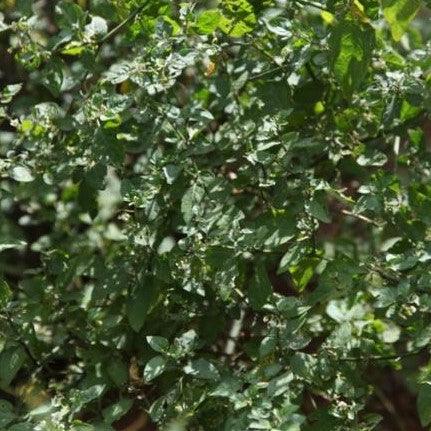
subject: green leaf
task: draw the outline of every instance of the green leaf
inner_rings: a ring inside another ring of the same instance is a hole
[[[270,335],[263,338],[259,347],[259,356],[263,358],[273,353],[275,350],[277,346],[277,338],[275,334]]]
[[[311,200],[309,204],[309,212],[312,216],[325,223],[331,223],[331,218],[326,206],[325,199],[325,192],[316,192]]]
[[[4,21],[3,13],[2,15],[0,12],[0,33],[9,29],[9,25],[7,25]]]
[[[172,164],[167,165],[163,167],[163,172],[166,178],[166,182],[170,185],[173,184],[178,177],[181,171],[181,168],[177,166]]]
[[[102,36],[106,34],[108,30],[108,26],[106,21],[104,18],[97,16],[93,16],[91,19],[90,23],[85,26],[85,32],[86,36],[91,37],[93,37]]]
[[[98,384],[89,387],[83,390],[73,389],[70,394],[70,399],[72,407],[75,412],[79,412],[82,408],[91,402],[95,400],[100,398],[105,391],[106,385],[102,384]]]
[[[375,43],[375,37],[373,28],[369,26],[363,26],[352,21],[345,20],[337,23],[329,39],[329,45],[331,49],[331,64],[334,75],[346,96],[350,96],[355,91],[359,89],[367,75],[370,64]]]
[[[105,423],[111,424],[119,419],[125,415],[131,408],[133,404],[133,400],[128,398],[124,398],[116,403],[104,409],[103,409],[102,413]]]
[[[0,93],[0,102],[4,104],[5,104],[9,103],[12,99],[21,89],[23,85],[22,83],[18,83],[20,84],[15,84],[7,85]]]
[[[122,387],[127,382],[129,374],[128,369],[125,363],[121,359],[115,358],[109,362],[107,368],[107,372],[109,376],[118,387]]]
[[[426,382],[420,386],[420,387],[417,399],[417,408],[420,420],[423,427],[428,427],[431,423],[431,382]]]
[[[254,310],[259,310],[265,305],[268,298],[272,292],[272,287],[265,267],[263,263],[258,263],[255,269],[254,275],[250,283],[248,291],[248,297],[251,305]]]
[[[15,419],[15,415],[13,411],[13,405],[9,402],[5,400],[0,399],[0,428],[3,428],[2,429],[8,425]]]
[[[401,333],[401,329],[395,324],[391,322],[386,322],[384,330],[381,335],[384,342],[387,343],[394,343],[398,341],[400,337]]]
[[[26,353],[22,347],[16,347],[18,348],[13,348],[3,351],[0,355],[0,386],[9,386],[16,375],[21,368],[24,364],[27,357]]]
[[[150,310],[156,304],[159,294],[159,290],[158,286],[154,280],[147,278],[146,281],[142,285],[138,286],[134,293],[128,301],[127,306],[127,311],[126,311],[129,322],[132,328],[137,332],[141,329]]]
[[[310,281],[314,274],[316,266],[320,263],[320,259],[316,258],[310,257],[301,260],[297,265],[293,265],[289,267],[289,271],[294,282],[295,286],[299,292],[303,291]]]
[[[169,347],[169,342],[166,338],[158,336],[147,336],[146,339],[151,348],[156,351],[160,353],[165,353],[168,351]]]
[[[144,370],[143,375],[146,382],[149,382],[160,375],[165,371],[167,365],[167,361],[164,357],[159,355],[159,356],[154,357],[147,362],[144,368]]]
[[[368,151],[365,153],[360,155],[357,159],[357,163],[361,166],[383,166],[387,163],[388,159],[386,155],[384,153],[377,151]]]
[[[197,206],[203,198],[204,194],[204,189],[196,184],[193,184],[185,193],[182,198],[181,205],[181,211],[183,215],[184,220],[187,224],[190,223],[193,217],[197,212]]]
[[[62,86],[64,81],[64,76],[63,71],[64,65],[59,59],[48,64],[43,71],[41,79],[46,88],[48,88],[55,97],[58,97],[61,91]]]
[[[73,41],[65,46],[61,51],[62,54],[67,55],[74,56],[78,56],[85,52],[85,46],[79,42],[75,41]]]
[[[399,41],[405,32],[408,30],[410,23],[416,15],[421,5],[421,0],[382,0],[382,4],[384,16],[390,27],[392,36],[395,41]]]
[[[65,0],[59,2],[55,7],[55,10],[57,14],[57,21],[60,27],[67,30],[75,30],[83,25],[85,18],[85,14],[81,7],[77,4],[71,1]]]
[[[302,243],[291,246],[288,251],[284,254],[279,264],[278,272],[276,273],[281,274],[288,271],[290,267],[296,265],[301,259],[308,251],[308,247]]]
[[[13,168],[12,167],[11,176],[12,178],[19,182],[31,182],[35,179],[34,178],[31,172],[27,167],[21,166],[17,166]]]
[[[184,367],[184,372],[189,375],[191,375],[200,379],[209,380],[217,380],[221,377],[217,369],[213,364],[208,361],[204,359],[200,358],[200,359],[192,361]]]
[[[252,5],[246,0],[224,0],[223,4],[225,15],[229,20],[222,20],[219,25],[223,32],[232,37],[241,37],[252,31],[257,21]]]
[[[12,296],[12,292],[7,283],[7,282],[2,279],[0,279],[0,310],[7,305]]]
[[[215,9],[210,9],[204,11],[200,13],[196,21],[196,25],[198,32],[205,34],[210,34],[214,32],[219,26],[222,21],[226,19],[219,10]]]
[[[27,244],[25,241],[16,239],[17,240],[4,241],[0,241],[0,252],[4,251],[5,250],[13,249],[22,250]]]

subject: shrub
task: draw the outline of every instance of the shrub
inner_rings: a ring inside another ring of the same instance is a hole
[[[431,202],[429,131],[431,49],[425,2],[418,0],[231,0],[183,2],[163,0],[113,0],[39,2],[2,0],[1,43],[10,50],[2,59],[5,83],[0,96],[1,191],[0,378],[0,428],[11,431],[40,430],[123,430],[132,421],[151,422],[163,430],[249,430],[364,431],[378,428],[380,419],[370,400],[382,391],[379,373],[391,369],[401,374],[403,367],[418,397],[418,414],[424,428],[431,424],[430,310]]]

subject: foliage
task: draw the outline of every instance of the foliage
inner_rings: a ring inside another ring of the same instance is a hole
[[[112,430],[131,411],[143,411],[163,430],[184,430],[365,431],[379,428],[379,418],[367,402],[378,388],[372,373],[381,366],[401,370],[409,357],[428,355],[431,336],[431,199],[429,129],[431,46],[425,20],[429,11],[421,0],[231,0],[183,2],[160,0],[34,1],[0,1],[3,14],[0,23],[2,42],[7,43],[18,78],[4,86],[0,93],[1,203],[0,261],[3,279],[0,284],[0,387],[11,399],[0,400],[0,428],[6,430]],[[431,424],[431,364],[414,371],[419,417],[425,427]]]

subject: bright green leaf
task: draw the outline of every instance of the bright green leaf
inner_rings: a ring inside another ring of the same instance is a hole
[[[416,15],[421,5],[421,0],[382,0],[383,13],[390,26],[392,36],[395,41],[399,41],[403,35],[408,29],[411,21]]]

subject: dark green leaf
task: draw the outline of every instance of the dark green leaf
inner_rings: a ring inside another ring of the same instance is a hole
[[[136,290],[129,299],[127,305],[127,317],[132,328],[137,332],[141,329],[144,324],[146,318],[151,309],[157,302],[159,294],[159,288],[154,280],[146,279],[144,283],[136,288]]]
[[[265,267],[262,263],[258,263],[255,268],[254,274],[249,286],[248,291],[248,296],[251,306],[256,310],[261,309],[266,303],[268,298],[272,292],[272,287]]]
[[[363,26],[353,21],[343,20],[338,23],[332,33],[329,42],[331,49],[331,63],[333,72],[336,78],[346,95],[350,96],[355,91],[359,89],[367,75],[371,61],[375,43],[374,30],[368,26]]]
[[[145,366],[143,375],[146,382],[149,382],[160,375],[165,371],[167,364],[167,362],[165,358],[161,356],[156,356],[147,362]]]
[[[423,427],[428,427],[431,423],[431,383],[425,383],[420,386],[417,401],[417,407],[419,415],[420,420]]]

